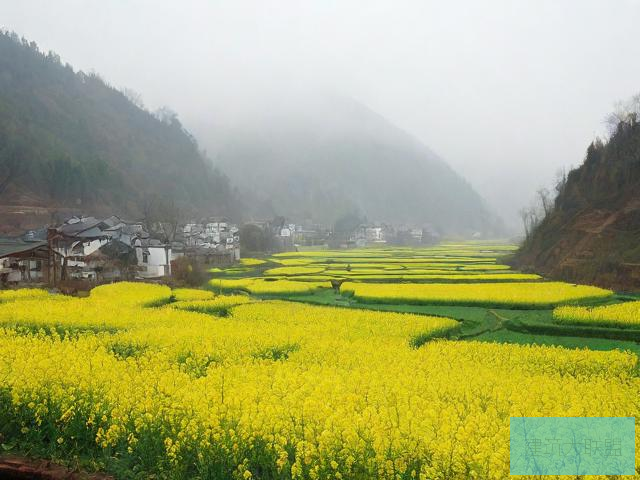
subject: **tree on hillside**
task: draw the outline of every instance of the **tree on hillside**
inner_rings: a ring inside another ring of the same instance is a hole
[[[537,195],[539,204],[545,217],[551,213],[553,206],[553,202],[554,200],[550,192],[547,188],[543,187],[538,189],[536,193]]]
[[[154,115],[159,121],[168,125],[171,125],[177,122],[179,123],[177,113],[167,106],[164,106],[155,111]]]
[[[558,169],[556,173],[556,177],[554,183],[555,197],[556,198],[564,192],[566,188],[567,180],[567,176],[566,167],[561,167],[563,168]]]
[[[525,242],[528,241],[531,235],[538,226],[552,213],[555,202],[555,198],[547,188],[541,187],[536,192],[536,194],[530,205],[519,210],[519,215],[523,224],[525,236]]]
[[[133,104],[139,108],[143,110],[145,109],[144,103],[141,94],[132,89],[124,87],[122,90],[123,95]]]
[[[8,193],[23,192],[44,205],[65,207],[81,205],[87,213],[98,209],[111,209],[113,213],[132,217],[140,214],[140,199],[146,194],[158,193],[171,201],[164,205],[163,224],[175,225],[175,210],[195,210],[199,216],[222,215],[232,216],[237,213],[238,194],[231,188],[227,177],[213,167],[209,159],[203,156],[194,138],[185,131],[174,112],[167,108],[161,109],[157,116],[144,109],[140,95],[129,89],[118,90],[107,83],[96,73],[75,72],[69,65],[63,64],[55,53],[42,53],[35,44],[19,38],[16,34],[0,30],[0,192],[6,197]]]
[[[530,206],[531,207],[524,207],[519,210],[519,215],[523,224],[524,231],[525,235],[525,243],[529,240],[532,233],[540,222],[540,218],[537,211],[534,207]]]
[[[16,183],[24,171],[24,159],[22,155],[20,149],[12,148],[9,146],[4,146],[0,152],[0,196],[4,192],[11,183]]]
[[[640,120],[640,93],[635,95],[626,101],[622,101],[617,103],[613,112],[606,117],[605,122],[607,124],[610,134],[613,135],[618,129],[620,124],[634,124]]]

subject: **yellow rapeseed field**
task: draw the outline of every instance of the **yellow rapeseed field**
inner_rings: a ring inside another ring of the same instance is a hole
[[[48,292],[46,290],[38,289],[20,289],[16,290],[0,290],[0,302],[4,302],[27,299],[32,299],[40,297],[44,297],[48,296]]]
[[[240,264],[246,266],[255,266],[262,265],[266,263],[266,260],[253,258],[247,258],[249,257],[245,258],[241,258],[240,260]]]
[[[499,281],[501,280],[514,281],[526,280],[530,281],[542,279],[540,276],[533,273],[485,273],[473,272],[469,273],[461,272],[446,272],[442,273],[427,270],[419,271],[407,271],[403,273],[386,273],[382,274],[374,272],[353,270],[351,271],[330,270],[326,273],[339,277],[343,277],[355,280],[426,280],[455,280],[459,281],[468,280],[488,280]]]
[[[309,258],[274,258],[276,257],[270,259],[270,261],[286,266],[299,266],[312,264],[316,260]]]
[[[559,282],[513,283],[479,283],[457,284],[390,284],[356,283],[348,282],[341,285],[341,292],[352,293],[359,301],[374,303],[442,304],[489,305],[538,308],[579,301],[607,298],[614,293],[608,290],[590,286],[576,285]]]
[[[312,274],[316,274],[324,271],[326,267],[304,266],[285,266],[283,267],[278,267],[266,270],[264,273],[266,275],[280,275],[287,276],[291,275]]]
[[[330,282],[300,282],[283,279],[273,279],[273,281],[257,278],[249,278],[230,280],[216,278],[209,281],[209,286],[216,291],[228,292],[233,291],[244,291],[258,295],[281,295],[302,294],[311,293],[320,288],[326,288],[330,287]]]
[[[20,444],[46,446],[62,456],[91,455],[97,463],[135,465],[141,476],[162,478],[369,479],[430,479],[507,478],[509,469],[509,416],[637,416],[640,412],[640,383],[635,355],[619,351],[601,352],[550,347],[428,340],[457,331],[458,322],[444,318],[364,310],[312,306],[290,302],[256,301],[232,307],[225,318],[187,311],[169,302],[174,294],[166,287],[136,284],[118,284],[95,288],[89,298],[40,299],[0,303],[0,434]],[[193,303],[222,301],[222,296]]]
[[[566,306],[555,308],[553,315],[557,323],[583,325],[640,329],[640,301],[632,301],[624,303],[590,308],[586,307],[572,306]]]
[[[261,274],[270,279],[289,280],[293,282],[310,282],[337,279],[349,279],[353,281],[376,281],[393,283],[401,281],[438,282],[501,282],[534,281],[541,279],[540,275],[510,271],[509,265],[499,264],[497,260],[514,248],[508,245],[460,244],[417,248],[399,248],[357,249],[344,251],[326,250],[279,253],[270,258],[271,262],[282,265],[264,270]],[[248,278],[245,271],[231,268],[222,272],[226,277],[238,274],[242,277],[229,282],[221,281],[218,275],[210,284],[221,291],[243,290],[250,293],[270,295],[279,294],[284,295],[313,293],[314,289],[309,285],[301,286],[294,283],[273,285],[256,282],[258,277]]]
[[[253,302],[250,297],[243,295],[225,295],[209,299],[188,301],[178,301],[169,305],[170,307],[188,311],[192,311],[206,313],[219,313],[226,312],[230,307],[238,305]]]
[[[199,289],[181,288],[177,288],[172,291],[172,295],[175,301],[188,301],[205,300],[209,300],[215,298],[214,292]]]
[[[435,246],[410,248],[406,247],[374,248],[343,250],[322,250],[279,253],[269,258],[269,262],[280,265],[258,273],[266,278],[305,282],[338,279],[351,279],[355,281],[376,281],[389,282],[408,281],[451,282],[472,281],[487,282],[530,281],[541,280],[539,275],[510,271],[510,266],[497,262],[513,249],[512,245],[471,244],[447,244]],[[268,286],[254,281],[259,277],[249,278],[250,271],[243,267],[210,272],[216,274],[212,282],[221,292],[239,289],[256,294],[261,290],[266,295],[312,293],[309,286],[297,286],[293,283]],[[219,282],[224,277],[232,282]],[[253,258],[246,261],[252,263]]]

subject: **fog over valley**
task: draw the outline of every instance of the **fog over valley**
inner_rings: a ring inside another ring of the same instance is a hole
[[[300,2],[195,1],[176,2],[143,0],[101,2],[28,0],[0,5],[0,25],[38,43],[42,51],[53,50],[77,69],[100,74],[109,84],[135,92],[150,111],[168,105],[236,185],[246,186],[231,163],[228,132],[236,143],[241,132],[247,142],[262,138],[261,146],[279,154],[277,169],[292,169],[305,164],[305,141],[317,141],[331,129],[347,137],[359,120],[341,117],[331,99],[351,100],[406,133],[453,168],[483,198],[487,209],[500,216],[511,234],[522,230],[518,210],[529,202],[540,186],[551,186],[557,170],[581,164],[589,141],[606,132],[603,120],[616,102],[637,92],[640,75],[640,42],[628,41],[628,32],[640,25],[640,9],[637,0],[622,0],[613,4],[604,0],[513,2],[507,0],[438,2],[356,2],[352,1]],[[289,138],[289,125],[316,135]],[[268,162],[269,151],[257,150],[255,162]],[[385,220],[373,206],[369,220]],[[390,172],[385,184],[404,181]],[[279,148],[290,139],[288,158]],[[367,215],[366,202],[353,203]],[[265,135],[278,145],[265,145]],[[601,25],[616,25],[603,32]]]

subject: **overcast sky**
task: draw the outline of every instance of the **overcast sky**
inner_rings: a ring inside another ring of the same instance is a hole
[[[518,0],[416,1],[338,0],[220,1],[208,0],[3,0],[0,4],[0,25],[37,42],[45,50],[54,50],[77,69],[98,72],[113,85],[137,90],[150,110],[166,104],[177,111],[185,126],[195,128],[211,115],[221,119],[276,85],[329,89],[357,99],[421,140],[465,177],[507,221],[515,221],[517,209],[529,201],[538,186],[550,183],[559,167],[580,164],[589,141],[605,130],[603,120],[616,101],[640,91],[640,0]]]

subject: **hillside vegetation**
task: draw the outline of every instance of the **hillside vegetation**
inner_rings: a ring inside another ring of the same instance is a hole
[[[232,193],[228,181],[200,152],[194,138],[187,133],[173,113],[166,109],[158,114],[153,114],[131,101],[127,95],[109,85],[96,74],[87,74],[62,63],[56,54],[40,52],[37,45],[4,31],[0,36],[0,178],[0,204],[15,204],[80,209],[86,213],[100,209],[127,215],[139,215],[145,204],[161,197],[184,208],[220,213],[228,211],[232,206]]]
[[[521,268],[530,269],[551,277],[573,281],[594,284],[624,290],[640,290],[640,183],[640,126],[637,113],[632,112],[618,119],[617,127],[608,142],[596,141],[589,146],[584,163],[569,174],[566,183],[556,199],[554,208],[531,234],[514,259],[514,264]]]

